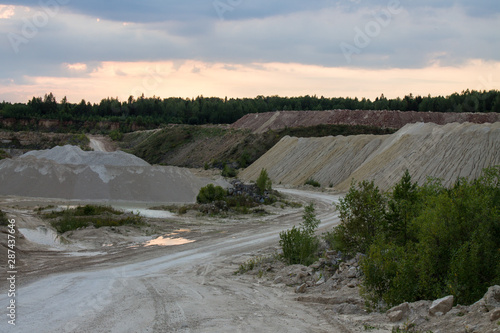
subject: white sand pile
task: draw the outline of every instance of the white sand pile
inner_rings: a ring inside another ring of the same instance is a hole
[[[126,166],[150,166],[150,164],[143,160],[133,155],[121,151],[111,152],[111,153],[96,151],[82,151],[79,147],[68,145],[64,146],[58,146],[48,150],[32,151],[25,154],[20,158],[25,158],[30,156],[34,156],[38,159],[46,159],[54,161],[59,164],[83,165]]]
[[[134,201],[161,203],[174,202],[193,202],[200,188],[209,182],[196,177],[188,170],[175,167],[152,166],[138,157],[122,152],[84,152],[80,148],[72,146],[65,146],[43,151],[36,151],[28,153],[16,159],[9,159],[0,161],[0,195],[8,195],[85,200]]]
[[[450,185],[459,177],[478,178],[483,168],[500,164],[500,123],[488,124],[454,123],[441,126],[430,123],[408,124],[393,135],[380,136],[366,135],[344,137],[304,138],[300,139],[288,137],[284,138],[252,165],[239,174],[241,178],[247,180],[256,180],[262,168],[266,168],[270,176],[275,184],[303,185],[307,179],[311,178],[319,182],[325,187],[332,185],[338,190],[345,191],[349,188],[352,177],[356,180],[373,180],[382,189],[388,189],[400,180],[404,170],[408,169],[414,180],[422,184],[430,176],[443,179],[445,185]]]

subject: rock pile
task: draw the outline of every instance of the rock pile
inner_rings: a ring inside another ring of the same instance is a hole
[[[133,201],[159,203],[194,202],[200,188],[210,182],[195,177],[188,170],[175,167],[153,166],[135,156],[122,152],[84,152],[79,147],[71,146],[65,146],[43,151],[34,151],[17,158],[0,161],[0,195],[10,195],[34,197],[88,200],[123,201]]]
[[[251,130],[255,133],[261,133],[272,130],[295,127],[303,127],[327,124],[336,124],[357,125],[374,126],[384,128],[388,128],[399,129],[408,124],[420,122],[442,125],[455,122],[460,123],[469,122],[478,124],[500,122],[500,113],[441,113],[437,112],[393,111],[386,110],[382,111],[372,110],[329,110],[327,111],[283,111],[247,114],[231,125],[232,128],[246,129]]]
[[[243,196],[251,198],[254,202],[262,204],[269,201],[271,193],[268,191],[264,191],[264,193],[260,195],[260,191],[255,184],[245,184],[239,180],[236,179],[230,182],[231,186],[233,186],[228,188],[228,196]]]

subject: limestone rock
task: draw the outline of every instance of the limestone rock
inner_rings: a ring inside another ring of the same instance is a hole
[[[394,311],[387,314],[387,316],[391,322],[396,322],[401,321],[404,317],[403,313],[400,309],[399,311]]]
[[[305,283],[301,285],[296,288],[295,292],[298,293],[305,293],[307,286],[307,284]]]
[[[282,276],[278,276],[274,279],[273,283],[275,284],[279,284],[283,282],[283,278]]]
[[[406,302],[394,307],[387,311],[387,316],[391,322],[395,322],[400,321],[404,318],[408,316],[410,312],[410,308],[408,303]]]
[[[430,307],[429,310],[429,314],[431,315],[435,315],[439,312],[443,314],[445,314],[452,309],[454,300],[454,296],[448,296],[434,301]]]
[[[493,321],[500,319],[500,308],[498,308],[494,310],[490,313],[490,320]]]
[[[500,308],[500,286],[496,285],[489,288],[486,294],[484,295],[483,300],[484,298],[486,308],[490,311],[494,310],[496,308]]]

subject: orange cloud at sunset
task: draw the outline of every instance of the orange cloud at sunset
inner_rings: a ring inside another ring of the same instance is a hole
[[[222,97],[254,97],[258,95],[279,95],[284,96],[315,95],[329,97],[364,97],[373,99],[383,93],[387,97],[393,98],[411,93],[415,95],[447,95],[467,89],[486,90],[499,89],[500,73],[500,62],[489,62],[478,60],[473,60],[460,67],[441,67],[437,64],[421,69],[366,69],[325,67],[313,65],[276,63],[229,64],[194,61],[135,62],[104,62],[90,73],[80,74],[88,69],[84,63],[64,64],[68,71],[79,74],[62,77],[26,77],[26,83],[17,85],[9,82],[0,84],[3,99],[7,97],[14,102],[25,102],[33,96],[41,96],[52,91],[59,100],[66,95],[69,101],[78,102],[82,99],[93,102],[98,102],[105,97],[117,97],[123,101],[131,95],[136,97],[140,95],[166,97],[174,96],[191,98],[200,95]]]

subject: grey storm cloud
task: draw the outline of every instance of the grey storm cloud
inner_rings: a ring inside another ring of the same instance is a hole
[[[500,60],[500,37],[497,31],[500,4],[498,0],[465,1],[397,0],[343,0],[337,1],[315,0],[308,1],[300,0],[275,1],[247,0],[136,1],[126,0],[28,0],[0,1],[2,4],[23,5],[41,9],[40,4],[50,6],[59,3],[58,13],[27,42],[19,45],[19,52],[14,52],[8,38],[9,34],[20,36],[24,20],[0,20],[0,56],[4,66],[0,67],[0,78],[13,78],[18,82],[25,76],[49,75],[54,76],[77,75],[66,70],[62,64],[82,62],[88,65],[88,71],[78,75],[87,75],[103,61],[156,61],[176,59],[190,59],[231,64],[269,62],[289,62],[327,66],[348,66],[378,68],[396,67],[401,68],[419,68],[435,61],[455,65],[471,59]],[[377,21],[378,14],[382,15],[392,5],[397,4],[398,13],[391,15],[389,22]],[[95,23],[98,17],[102,23]]]
[[[193,20],[207,18],[217,18],[220,12],[225,13],[224,18],[231,19],[264,18],[277,15],[282,15],[309,10],[316,10],[336,6],[342,6],[345,10],[350,11],[369,6],[386,6],[392,0],[342,0],[338,1],[328,0],[276,0],[272,1],[266,0],[187,0],[183,1],[173,0],[148,0],[142,1],[134,0],[56,0],[5,0],[0,3],[15,5],[23,5],[33,7],[58,2],[71,11],[112,20],[135,22],[153,22],[173,20]],[[431,0],[399,0],[403,6],[409,8],[449,8],[455,6],[463,6],[471,16],[488,16],[500,13],[500,3],[496,0],[443,0],[439,1]]]

